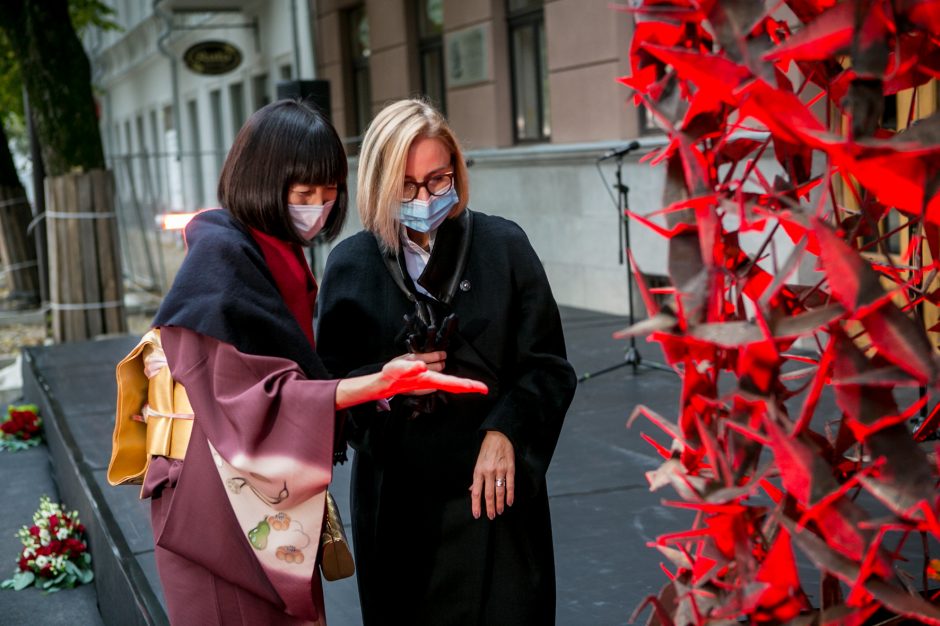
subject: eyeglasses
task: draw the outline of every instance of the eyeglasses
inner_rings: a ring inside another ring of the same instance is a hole
[[[453,188],[454,182],[454,172],[446,172],[448,173],[437,174],[420,183],[412,181],[405,181],[403,185],[401,200],[404,202],[411,202],[416,198],[420,189],[425,188],[431,196],[441,196],[447,193]]]

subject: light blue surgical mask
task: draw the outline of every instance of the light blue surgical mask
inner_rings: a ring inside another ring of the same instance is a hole
[[[442,196],[430,196],[428,201],[416,199],[401,203],[400,218],[401,224],[413,230],[424,233],[434,230],[446,219],[450,211],[459,200],[455,189],[452,189]]]

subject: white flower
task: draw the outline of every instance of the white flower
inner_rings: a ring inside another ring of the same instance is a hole
[[[45,556],[40,556],[35,559],[35,563],[37,567],[41,568],[45,567],[48,562],[48,558]]]
[[[69,533],[68,529],[66,528],[58,528],[55,533],[58,540],[63,540],[68,537]]]
[[[40,541],[44,543],[45,544],[49,542],[50,540],[50,534],[48,530],[44,528],[40,530],[40,536],[39,534]]]

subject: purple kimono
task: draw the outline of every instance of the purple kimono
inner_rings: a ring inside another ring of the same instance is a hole
[[[316,565],[326,488],[331,479],[335,425],[335,380],[328,380],[312,344],[312,314],[316,287],[299,247],[242,227],[225,211],[211,211],[198,215],[187,228],[188,255],[153,324],[161,328],[162,343],[173,378],[185,387],[196,418],[184,461],[153,458],[145,481],[145,495],[151,495],[157,562],[171,621],[182,624],[325,624],[321,582]]]

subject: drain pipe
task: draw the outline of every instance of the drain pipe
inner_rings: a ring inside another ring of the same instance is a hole
[[[181,126],[182,122],[181,109],[179,90],[178,65],[176,57],[166,44],[173,30],[172,19],[172,14],[161,7],[161,0],[153,0],[154,13],[160,17],[164,24],[164,29],[159,38],[157,44],[159,50],[170,62],[172,99],[173,100],[172,115],[174,128],[177,136],[176,162],[181,166],[180,178],[182,182],[182,139],[183,135]]]

